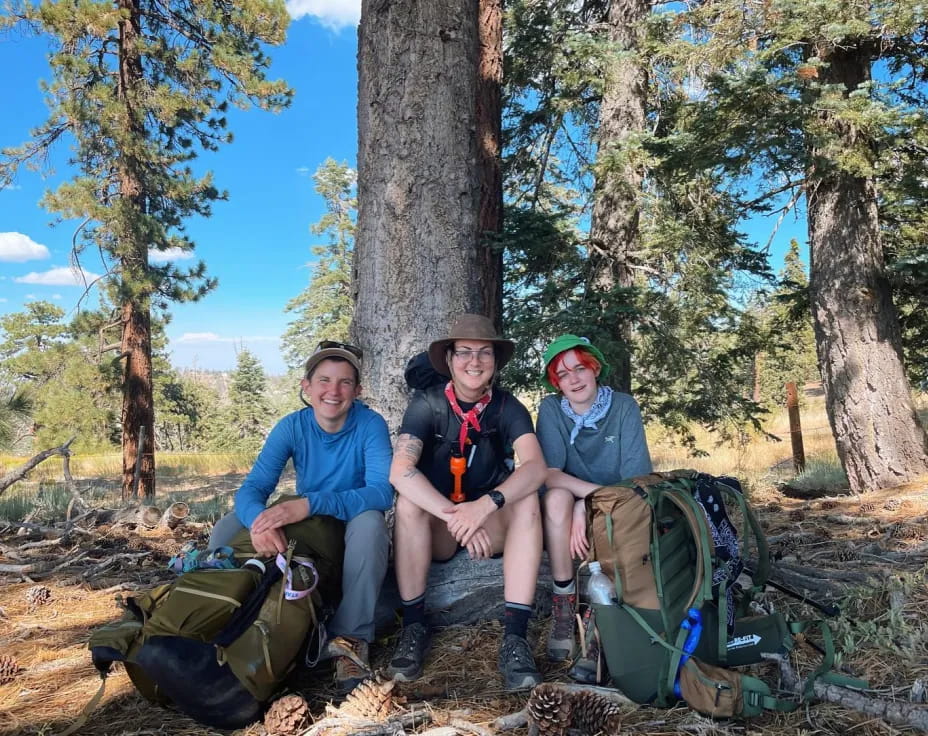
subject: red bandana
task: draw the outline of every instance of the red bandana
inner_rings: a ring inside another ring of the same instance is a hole
[[[463,455],[469,427],[473,427],[478,433],[481,429],[478,417],[490,403],[492,399],[492,391],[488,390],[486,394],[467,412],[463,412],[459,405],[454,392],[453,383],[449,381],[444,390],[445,394],[454,413],[462,421],[459,437],[459,446],[461,454]]]

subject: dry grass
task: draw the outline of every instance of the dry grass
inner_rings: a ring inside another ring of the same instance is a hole
[[[841,494],[808,502],[783,496],[775,482],[791,477],[789,442],[774,444],[749,435],[743,444],[716,445],[716,438],[706,434],[698,439],[711,456],[698,459],[656,437],[651,449],[658,467],[691,467],[717,474],[727,473],[746,478],[766,531],[775,540],[771,552],[785,563],[830,571],[874,569],[874,585],[866,589],[849,589],[841,604],[846,613],[835,624],[837,644],[843,649],[841,667],[868,679],[881,695],[903,698],[914,679],[928,680],[928,588],[923,567],[928,557],[928,482],[856,497]],[[85,646],[92,628],[117,617],[113,593],[101,589],[127,581],[149,583],[161,579],[166,561],[187,536],[205,538],[209,526],[192,524],[176,535],[161,532],[141,533],[101,528],[98,535],[35,552],[56,560],[85,548],[94,561],[124,552],[151,551],[150,557],[106,572],[106,577],[87,581],[64,570],[43,581],[53,592],[50,604],[31,608],[24,596],[31,584],[8,575],[0,588],[0,653],[16,658],[21,670],[13,681],[0,686],[0,736],[33,736],[58,733],[72,723],[100,683]],[[419,702],[434,715],[433,725],[447,725],[456,715],[488,729],[496,717],[522,709],[527,696],[504,693],[495,661],[502,630],[497,622],[438,631],[422,680],[400,687],[409,707]],[[667,710],[644,707],[629,709],[622,732],[649,734],[689,733],[764,736],[787,733],[894,735],[900,732],[882,722],[833,705],[819,704],[785,715],[766,715],[747,724],[738,721],[714,723],[682,707]],[[148,704],[136,692],[119,666],[107,680],[106,696],[79,734],[193,736],[216,733],[179,714]],[[159,493],[187,501],[197,510],[217,497],[228,499],[241,482],[241,474],[212,478],[198,472],[194,478],[159,476]],[[322,717],[327,703],[338,703],[328,670],[298,673],[288,685],[309,699],[315,717]],[[828,434],[810,431],[825,420],[812,403],[803,413],[808,457],[829,452]],[[531,632],[546,681],[566,681],[565,666],[548,665],[541,655],[548,622],[533,621]],[[780,593],[767,592],[764,601],[797,617],[810,618],[812,611]],[[792,657],[802,673],[810,671],[819,656],[801,643]],[[372,663],[384,667],[392,647],[393,638],[384,638],[372,647]],[[867,556],[874,545],[902,556],[890,567]],[[13,549],[23,541],[0,526],[0,544]],[[768,430],[782,434],[785,426],[775,417]],[[835,517],[858,518],[862,523],[835,523]],[[1,563],[15,564],[0,545]],[[766,681],[777,682],[767,667]],[[525,736],[526,728],[507,732]],[[210,515],[195,511],[203,521]]]

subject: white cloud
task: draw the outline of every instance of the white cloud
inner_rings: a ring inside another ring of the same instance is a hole
[[[296,169],[296,172],[301,176],[307,176],[312,172],[308,166],[301,166]]]
[[[26,235],[16,232],[1,232],[0,237],[0,262],[15,262],[19,263],[34,260],[40,260],[50,258],[50,253],[47,247],[34,241]]]
[[[54,300],[60,300],[63,298],[61,294],[57,293],[54,293],[51,298]]]
[[[148,251],[149,261],[153,263],[162,263],[170,261],[193,259],[194,255],[193,250],[183,250],[179,248],[171,248],[166,250],[159,250],[151,249]]]
[[[37,297],[35,294],[29,293],[30,294],[26,294],[25,297],[26,299],[33,300],[37,299]]]
[[[265,342],[277,341],[280,338],[276,336],[247,336],[225,337],[219,335],[213,332],[192,333],[188,332],[181,335],[176,341],[180,343],[232,343]]]
[[[291,17],[296,20],[306,16],[311,16],[317,19],[319,23],[325,27],[336,31],[348,27],[356,26],[359,21],[360,15],[361,0],[286,0],[286,7]]]
[[[88,271],[73,270],[68,267],[56,267],[43,272],[31,272],[21,277],[17,277],[13,280],[18,283],[31,284],[47,286],[83,286],[86,280],[87,284],[100,277],[96,274]]]
[[[0,297],[0,303],[4,303],[8,302],[8,299],[4,297]]]

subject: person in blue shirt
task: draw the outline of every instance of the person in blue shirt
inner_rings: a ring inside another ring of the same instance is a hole
[[[353,346],[323,340],[307,361],[301,386],[309,406],[283,418],[272,429],[252,469],[235,496],[234,512],[223,517],[214,527],[209,542],[210,550],[227,544],[244,528],[249,529],[253,545],[258,555],[274,555],[287,549],[283,527],[314,515],[328,515],[346,522],[341,602],[327,626],[330,637],[323,655],[336,658],[336,686],[346,692],[370,674],[368,648],[374,637],[376,603],[388,564],[389,537],[383,512],[392,507],[393,491],[388,479],[392,453],[388,429],[383,417],[360,402],[361,351]],[[286,464],[292,457],[298,498],[265,507]]]

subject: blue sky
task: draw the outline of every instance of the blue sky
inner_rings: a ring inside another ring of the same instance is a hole
[[[285,78],[297,91],[291,107],[277,115],[256,110],[231,112],[229,119],[235,142],[200,158],[197,166],[214,171],[216,184],[229,192],[229,201],[215,203],[212,218],[191,221],[189,230],[196,243],[196,255],[206,261],[209,273],[219,279],[219,287],[198,303],[172,306],[168,334],[174,364],[209,369],[227,369],[234,366],[236,349],[243,344],[258,355],[270,373],[284,373],[278,338],[289,320],[283,306],[308,284],[310,247],[319,240],[308,229],[323,213],[323,203],[313,190],[312,174],[327,156],[354,165],[356,158],[356,26],[361,0],[291,0],[287,4],[293,18],[286,45],[269,50],[273,59],[272,76]],[[69,176],[66,162],[68,147],[60,144],[52,163],[58,168],[50,177],[23,170],[12,189],[0,191],[0,314],[22,310],[25,303],[35,299],[50,300],[70,313],[83,292],[68,269],[73,223],[50,227],[51,215],[37,205],[44,192]],[[4,69],[4,111],[0,116],[0,147],[18,145],[27,139],[31,128],[45,120],[47,113],[38,82],[49,77],[45,39],[6,35],[0,38],[0,68]],[[101,272],[90,253],[82,261],[89,273]]]
[[[229,192],[229,201],[215,203],[212,218],[192,220],[188,228],[197,245],[196,256],[206,261],[209,273],[219,279],[219,287],[198,303],[173,305],[168,333],[174,365],[222,371],[234,367],[236,351],[243,344],[259,356],[268,372],[278,374],[285,372],[278,339],[289,321],[283,307],[308,284],[311,246],[318,241],[308,229],[323,213],[323,203],[313,190],[312,174],[327,156],[354,165],[356,158],[356,26],[361,0],[288,0],[287,5],[293,19],[285,46],[272,49],[272,76],[285,78],[297,91],[291,107],[276,115],[256,110],[231,112],[229,119],[235,142],[200,158],[197,166],[214,172],[216,185]],[[0,192],[0,314],[22,310],[26,302],[38,299],[52,301],[71,314],[83,291],[68,268],[73,222],[49,227],[52,216],[37,205],[44,192],[70,176],[67,165],[67,143],[56,148],[51,175],[23,170],[13,187]],[[19,145],[47,115],[38,80],[48,78],[45,40],[8,34],[0,39],[0,68],[4,69],[4,112],[0,116],[0,147]],[[778,270],[790,236],[804,241],[804,223],[790,215],[775,239],[773,266]],[[765,245],[774,222],[757,220],[744,226],[749,237]],[[90,253],[81,262],[89,273],[101,272]]]

